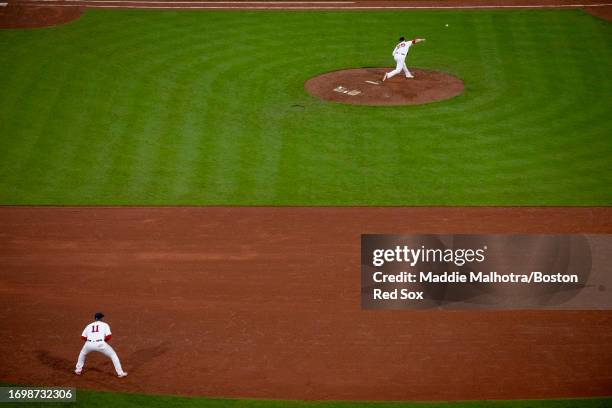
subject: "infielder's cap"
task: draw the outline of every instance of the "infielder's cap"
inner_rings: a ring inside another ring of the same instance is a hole
[[[94,316],[95,320],[99,320],[103,318],[104,316],[104,314],[100,312],[96,312]]]
[[[399,39],[400,43],[401,42],[405,41],[405,37],[403,36],[402,35]]]

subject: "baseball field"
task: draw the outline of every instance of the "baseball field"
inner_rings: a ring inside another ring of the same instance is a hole
[[[612,312],[605,310],[439,311],[367,311],[360,309],[359,235],[373,233],[612,234],[612,3],[588,1],[364,1],[274,2],[22,0],[0,4],[0,353],[0,384],[77,387],[77,406],[280,407],[603,407],[612,405]],[[464,82],[462,92],[451,98],[417,105],[371,106],[340,102],[412,85],[400,75],[383,83],[378,71],[394,66],[391,52],[399,35],[428,39],[412,47],[406,64],[418,74],[437,71]],[[113,344],[129,376],[118,380],[105,356],[89,356],[83,376],[73,375],[83,327],[97,310],[103,310],[113,328]],[[369,86],[339,102],[323,101],[305,90],[305,82],[322,74],[358,68],[372,74]]]
[[[49,29],[3,31],[0,37],[2,75],[0,79],[0,202],[4,204],[149,205],[564,205],[595,206],[612,204],[612,123],[609,100],[612,93],[612,25],[579,10],[445,10],[353,12],[307,11],[198,11],[108,10],[94,9],[69,24]],[[395,37],[404,32],[428,38],[427,44],[414,47],[408,62],[414,66],[448,72],[464,80],[466,92],[451,100],[411,108],[350,106],[320,101],[304,92],[304,82],[317,74],[347,68],[388,66]]]

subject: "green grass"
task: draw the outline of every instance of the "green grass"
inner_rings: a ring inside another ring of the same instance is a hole
[[[117,408],[143,407],[216,408],[226,407],[235,408],[368,408],[509,408],[573,408],[577,407],[594,408],[606,408],[612,404],[612,398],[540,400],[491,401],[449,402],[349,402],[327,401],[316,402],[300,401],[266,400],[213,399],[198,397],[194,398],[173,396],[159,396],[138,394],[118,393],[78,390],[76,403],[3,403],[2,407],[49,407],[54,406],[104,408],[112,407]]]
[[[612,205],[612,25],[577,10],[365,12],[185,12],[136,10],[88,10],[82,18],[65,26],[46,29],[0,31],[0,204],[285,205]],[[390,52],[398,35],[427,37],[428,41],[413,48],[408,65],[446,71],[463,78],[467,90],[455,99],[421,106],[391,107],[349,106],[320,101],[305,93],[303,83],[316,74],[349,67],[393,65]]]

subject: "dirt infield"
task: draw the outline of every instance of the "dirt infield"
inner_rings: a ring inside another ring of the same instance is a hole
[[[595,16],[603,19],[608,21],[612,21],[612,6],[609,6],[605,7],[585,7],[583,10]]]
[[[539,233],[612,233],[612,208],[98,208],[20,208],[0,207],[0,350],[5,357],[0,370],[1,382],[76,386],[82,388],[193,395],[302,399],[421,400],[573,397],[609,395],[612,388],[612,312],[597,311],[448,312],[364,311],[360,310],[359,247],[360,233]],[[72,369],[82,342],[78,336],[95,310],[104,310],[114,331],[113,342],[130,376],[122,380],[113,377],[110,362],[99,356],[92,356],[82,377],[73,376]]]
[[[5,7],[0,7],[0,29],[13,28],[33,28],[54,26],[64,24],[78,18],[83,14],[83,7],[57,7],[33,6],[14,4],[9,4]]]
[[[312,78],[305,83],[305,88],[311,95],[325,100],[348,104],[363,105],[412,105],[423,104],[451,98],[463,92],[464,88],[463,82],[458,78],[442,72],[410,68],[414,78],[408,79],[401,73],[386,81],[380,81],[384,74],[390,68],[359,68],[330,72]]]

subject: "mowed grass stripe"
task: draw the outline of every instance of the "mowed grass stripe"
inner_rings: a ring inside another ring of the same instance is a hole
[[[129,165],[136,159],[136,150],[139,144],[148,145],[151,140],[143,130],[145,122],[153,126],[159,126],[162,119],[163,105],[155,106],[154,115],[147,111],[151,106],[146,103],[153,81],[164,69],[163,65],[167,65],[168,54],[158,53],[159,49],[176,50],[165,43],[163,47],[158,47],[159,42],[174,38],[164,35],[164,29],[169,28],[167,24],[156,24],[154,30],[139,25],[131,34],[129,38],[120,38],[124,34],[119,30],[119,36],[113,35],[105,39],[111,49],[104,53],[111,55],[119,54],[116,63],[108,67],[119,76],[112,81],[112,88],[107,96],[109,107],[103,110],[109,113],[108,136],[101,146],[94,150],[95,156],[92,160],[92,165],[85,177],[89,179],[99,179],[100,183],[93,185],[90,194],[94,198],[108,190],[116,190],[118,199],[129,195],[129,177],[134,168],[141,172],[142,167]]]
[[[308,12],[180,12],[92,10],[71,24],[50,29],[0,32],[8,72],[19,76],[19,84],[0,76],[0,158],[0,203],[11,204],[403,205],[609,205],[612,141],[608,136],[612,130],[610,101],[612,57],[610,25],[578,11],[536,11]],[[406,107],[377,107],[349,106],[320,101],[305,93],[303,85],[308,78],[322,72],[358,66],[391,66],[390,49],[399,34],[424,36],[429,41],[412,49],[408,65],[445,70],[463,78],[467,92],[453,99],[429,105]],[[55,79],[63,76],[69,81],[60,87]],[[21,44],[33,51],[24,54]]]
[[[424,402],[402,401],[302,401],[284,400],[246,399],[233,399],[163,395],[154,395],[77,389],[76,402],[70,403],[72,407],[102,408],[110,406],[119,408],[128,407],[170,407],[193,408],[223,408],[227,407],[244,408],[386,408],[571,408],[579,406],[585,408],[605,408],[610,406],[612,398],[603,397],[599,398],[588,398],[537,400],[502,400],[480,401],[446,401]],[[50,405],[46,402],[27,403],[27,407],[39,407],[44,408]],[[5,403],[7,407],[14,408],[23,407],[24,403]],[[1,384],[5,386],[16,386],[13,384]]]
[[[172,176],[172,172],[178,160],[178,151],[182,138],[193,135],[184,134],[178,129],[188,111],[198,115],[205,115],[200,110],[201,106],[189,91],[193,85],[189,80],[183,67],[193,67],[195,58],[197,67],[202,66],[203,71],[193,70],[192,76],[206,76],[208,82],[214,82],[216,77],[221,75],[224,63],[215,63],[215,58],[224,58],[217,54],[223,50],[222,44],[194,41],[186,47],[182,43],[182,33],[175,33],[174,36],[163,37],[167,43],[162,49],[168,51],[162,55],[156,55],[156,48],[152,49],[151,54],[143,61],[153,61],[155,66],[144,75],[141,89],[144,95],[151,92],[161,94],[163,99],[156,98],[141,111],[143,125],[142,132],[145,142],[140,144],[137,154],[137,159],[140,165],[134,167],[129,185],[131,194],[140,193],[157,198],[161,183],[168,177]],[[150,129],[146,119],[154,114],[157,118],[156,129]],[[156,139],[147,141],[147,135],[152,133],[159,135]],[[197,152],[197,144],[188,144],[186,148]],[[191,139],[195,143],[200,137],[205,140],[205,135],[194,135],[198,139]],[[206,100],[207,94],[201,95]]]

